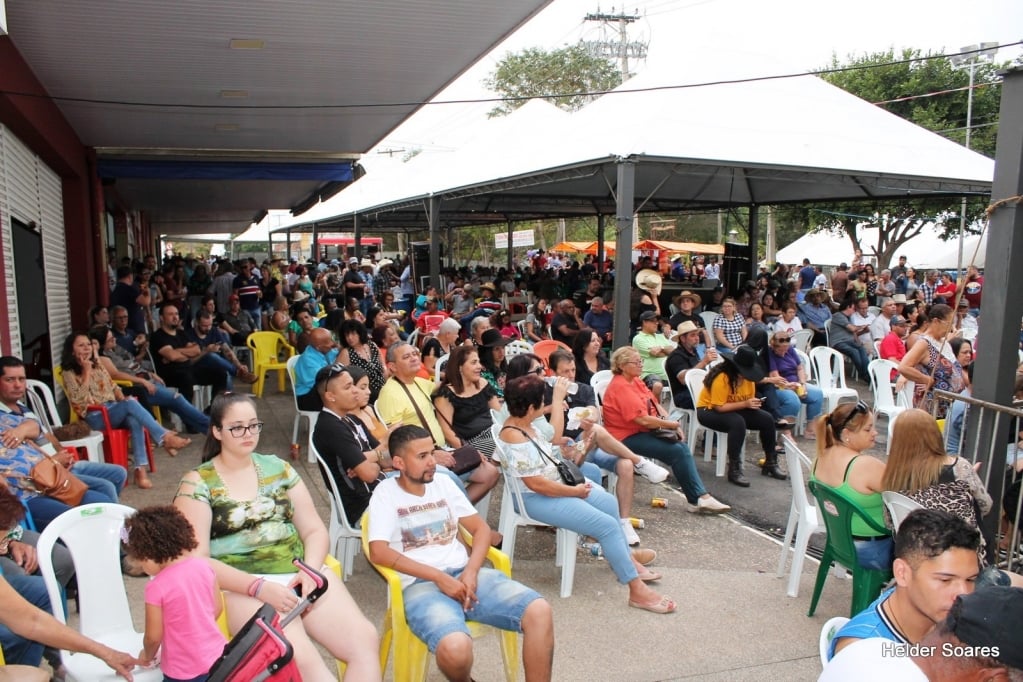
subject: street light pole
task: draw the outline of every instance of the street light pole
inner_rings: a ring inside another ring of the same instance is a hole
[[[975,70],[980,63],[993,61],[994,57],[998,50],[998,42],[985,42],[978,45],[970,45],[962,47],[960,54],[949,56],[954,68],[968,68],[968,94],[965,143],[966,148],[970,149],[972,123],[972,110]],[[966,227],[967,198],[963,196],[961,204],[960,226],[958,244],[957,280],[961,280],[964,276],[963,263],[964,239]]]

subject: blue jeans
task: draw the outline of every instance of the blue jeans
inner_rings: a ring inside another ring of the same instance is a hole
[[[639,576],[633,563],[620,521],[620,514],[616,498],[605,491],[597,482],[593,484],[587,497],[583,499],[572,497],[552,497],[524,491],[522,497],[528,515],[535,519],[553,526],[565,528],[594,538],[600,543],[605,557],[620,583],[626,584]],[[595,465],[583,463],[591,468]]]
[[[861,380],[865,380],[869,375],[868,365],[869,359],[866,351],[860,343],[852,342],[840,342],[831,346],[851,360]]]
[[[107,409],[111,425],[115,428],[127,428],[131,434],[131,444],[135,467],[143,467],[148,466],[149,462],[145,444],[145,432],[148,431],[155,444],[162,444],[164,437],[168,433],[138,401],[131,399],[127,399],[122,401],[110,402],[104,405]],[[104,426],[102,415],[98,412],[87,412],[85,420],[94,430],[102,430]]]
[[[873,570],[890,570],[893,562],[894,543],[892,537],[883,537],[871,541],[859,540],[854,541],[857,554],[857,561],[862,568]]]
[[[587,455],[586,462],[595,464],[599,469],[613,473],[616,472],[617,463],[622,459],[604,451],[598,447],[594,447]]]
[[[254,309],[246,309],[252,318],[253,322],[253,331],[262,331],[262,309],[258,307]]]
[[[418,579],[403,590],[406,620],[411,631],[426,644],[431,652],[435,652],[441,640],[447,635],[458,632],[471,636],[466,625],[467,620],[483,623],[504,630],[521,632],[521,620],[528,605],[541,597],[537,592],[511,579],[499,571],[484,567],[478,571],[476,594],[479,601],[468,610],[463,610],[462,604],[445,595],[434,582]],[[465,568],[445,570],[452,577],[458,577]]]
[[[805,395],[799,399],[801,403],[805,404],[807,409],[806,413],[807,423],[811,422],[821,413],[823,398],[823,392],[817,386],[809,385],[805,385]]]
[[[119,492],[124,488],[127,478],[127,471],[119,465],[102,462],[79,461],[74,463],[72,470],[75,475],[88,485],[90,489],[109,497],[112,502],[118,502]]]
[[[157,384],[156,393],[148,396],[149,403],[154,406],[163,407],[180,416],[186,427],[195,432],[207,434],[209,430],[209,418],[195,407],[176,390]]]
[[[660,439],[648,432],[641,432],[625,438],[622,442],[631,450],[637,454],[655,459],[668,465],[690,504],[696,504],[701,496],[707,493],[696,467],[695,462],[688,445],[682,442],[673,443]]]
[[[0,625],[0,644],[7,664],[19,664],[37,667],[41,664],[44,645],[41,643],[26,639],[14,633],[5,626]],[[48,614],[52,613],[50,602],[42,576],[5,575],[5,579],[18,594],[31,604]]]
[[[210,353],[205,355],[195,363],[195,368],[210,370],[214,372],[224,372],[226,375],[226,389],[230,391],[233,387],[233,377],[237,374],[238,368],[224,357],[216,353]]]
[[[37,530],[41,532],[51,521],[72,508],[68,505],[56,499],[41,495],[37,495],[26,502],[27,506],[33,517]],[[82,505],[96,503],[114,503],[118,501],[116,497],[110,498],[105,494],[94,489],[90,488],[85,494],[79,504]],[[82,478],[81,480],[88,485],[93,479],[89,480]]]

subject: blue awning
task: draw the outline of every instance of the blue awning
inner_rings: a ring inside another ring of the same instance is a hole
[[[98,174],[102,178],[234,180],[270,180],[299,181],[306,180],[330,182],[351,182],[354,178],[353,161],[305,162],[279,162],[216,161],[118,160],[104,159],[97,162]]]

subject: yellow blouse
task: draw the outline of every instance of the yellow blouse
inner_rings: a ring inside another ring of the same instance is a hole
[[[87,407],[116,401],[116,385],[106,370],[101,367],[95,367],[90,371],[88,381],[83,384],[81,376],[74,372],[70,371],[64,373],[64,388],[73,410],[81,417],[85,416]]]
[[[741,402],[755,397],[756,386],[753,382],[741,377],[734,393],[731,389],[728,376],[722,372],[714,380],[709,390],[706,386],[701,390],[697,405],[698,408],[712,408],[721,406],[726,403]]]

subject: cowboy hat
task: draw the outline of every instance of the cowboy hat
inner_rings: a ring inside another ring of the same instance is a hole
[[[497,292],[495,285],[491,282],[485,282],[479,286],[480,290],[485,289],[489,290],[493,293]]]
[[[682,300],[687,298],[693,302],[695,306],[701,306],[702,300],[700,296],[688,290],[683,290],[680,294],[676,296],[673,302],[678,306]]]
[[[511,338],[503,336],[498,329],[488,329],[482,333],[480,346],[488,348],[497,347],[503,347],[512,341]]]
[[[690,332],[699,332],[702,330],[693,321],[688,320],[680,324],[675,332],[671,335],[670,340],[675,340]]]
[[[310,295],[304,291],[300,290],[296,290],[293,295],[293,303],[299,303],[304,302],[310,298]]]
[[[374,267],[374,264],[372,260],[367,258],[365,258],[361,260],[360,267]]]
[[[751,346],[744,344],[735,348],[734,351],[725,351],[721,352],[721,356],[735,367],[743,377],[755,383],[763,380],[766,374],[759,360],[759,355],[755,349]]]
[[[661,293],[662,279],[660,274],[656,271],[652,269],[643,269],[637,273],[635,281],[637,286],[642,289],[657,294]]]
[[[892,296],[892,301],[897,304],[901,303],[902,304],[907,304],[907,298],[905,294],[896,294]]]

